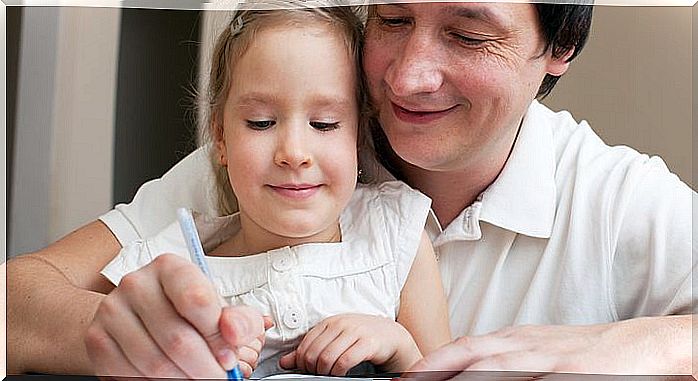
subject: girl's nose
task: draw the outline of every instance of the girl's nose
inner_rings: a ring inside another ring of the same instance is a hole
[[[312,156],[310,150],[310,142],[302,136],[301,131],[288,131],[287,133],[281,134],[278,138],[277,148],[274,157],[274,163],[279,166],[295,169],[304,167],[308,167],[312,165]]]
[[[385,81],[394,95],[401,97],[405,97],[420,94],[437,92],[444,82],[443,74],[439,65],[439,55],[440,43],[428,35],[428,31],[415,29],[405,42],[399,54],[387,69],[385,76]]]

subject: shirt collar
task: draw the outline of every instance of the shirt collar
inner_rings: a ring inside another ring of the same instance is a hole
[[[555,214],[556,192],[554,175],[556,166],[552,130],[546,118],[547,108],[534,100],[527,111],[511,153],[502,171],[492,184],[483,192],[480,219],[505,229],[529,236],[540,238],[550,238]]]

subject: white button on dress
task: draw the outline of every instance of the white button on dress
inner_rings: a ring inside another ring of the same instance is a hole
[[[299,308],[291,307],[285,313],[283,316],[283,323],[290,329],[295,329],[300,327],[302,323],[303,319],[303,315]]]

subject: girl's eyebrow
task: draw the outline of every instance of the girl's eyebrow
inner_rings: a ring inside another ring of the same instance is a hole
[[[267,93],[255,92],[251,92],[242,95],[238,98],[237,103],[241,105],[258,104],[274,104],[278,102],[278,97],[272,94]]]
[[[354,102],[352,98],[350,98],[339,96],[318,96],[311,98],[310,104],[316,107],[322,107],[342,109],[349,109],[353,106]]]
[[[348,97],[325,95],[320,95],[309,98],[305,104],[314,108],[319,108],[340,110],[341,111],[353,109],[355,103],[352,97]],[[268,105],[277,105],[281,102],[278,97],[272,94],[253,92],[255,93],[248,93],[241,96],[236,100],[236,105],[241,106]]]

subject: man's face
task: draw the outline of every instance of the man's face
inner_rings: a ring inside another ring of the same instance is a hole
[[[477,167],[493,160],[504,160],[510,151],[522,116],[533,99],[546,73],[561,75],[568,68],[562,59],[553,59],[549,53],[543,55],[544,41],[540,32],[535,7],[529,4],[481,3],[419,3],[380,5],[375,8],[367,26],[366,44],[364,53],[365,69],[372,99],[379,112],[380,122],[395,152],[404,160],[421,168],[434,171],[460,170]]]

